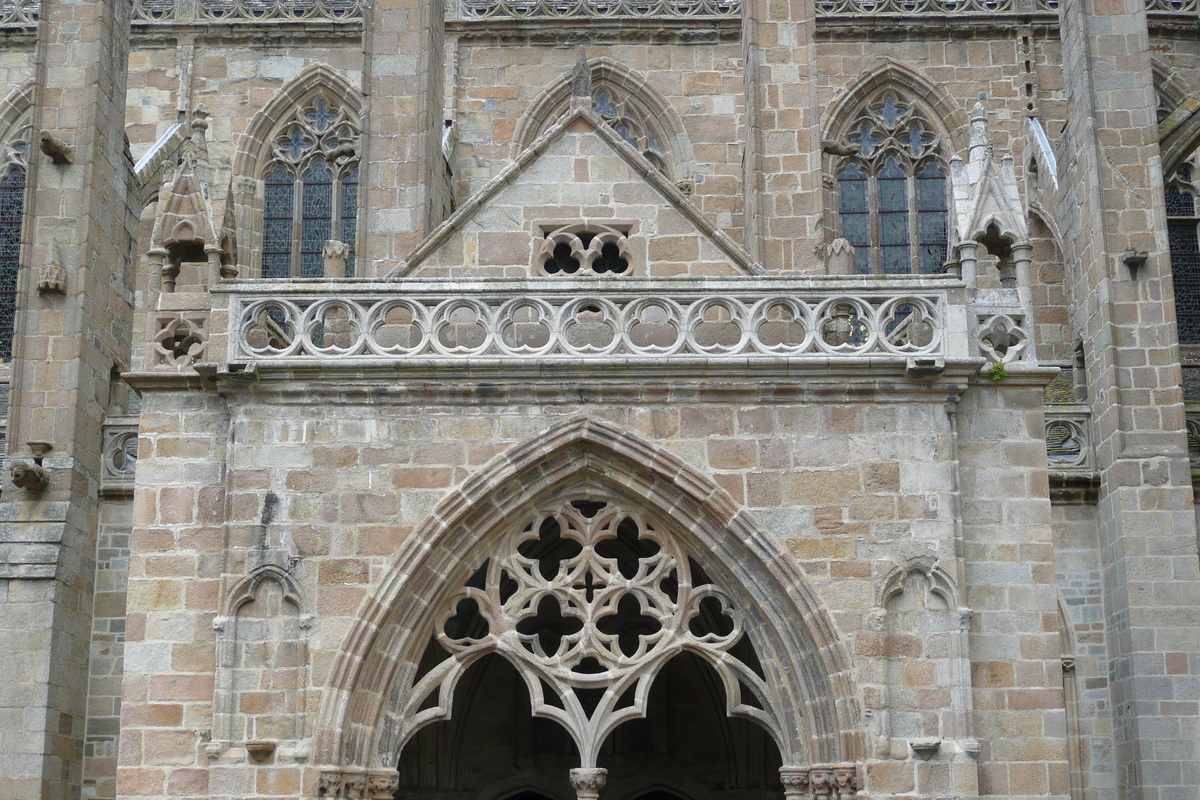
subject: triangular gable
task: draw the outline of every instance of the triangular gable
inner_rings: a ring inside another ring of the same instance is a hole
[[[765,272],[740,246],[709,222],[675,185],[588,108],[575,108],[565,114],[418,246],[389,276],[460,277],[518,277],[541,274],[534,266],[548,233],[557,227],[590,226],[626,231],[630,276],[735,276]]]

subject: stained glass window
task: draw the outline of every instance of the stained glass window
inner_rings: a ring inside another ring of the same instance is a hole
[[[262,273],[265,278],[322,277],[324,268],[323,251],[327,240],[345,241],[350,246],[346,275],[352,277],[357,229],[359,170],[356,151],[358,135],[357,123],[332,98],[320,96],[303,107],[276,136],[274,146],[275,157],[264,178]]]
[[[1200,219],[1197,215],[1194,189],[1191,185],[1191,170],[1184,167],[1175,174],[1166,191],[1166,209],[1168,217],[1168,239],[1175,296],[1176,312],[1179,340],[1183,344],[1200,344],[1200,237],[1197,232]]]
[[[640,152],[663,174],[668,174],[666,152],[663,148],[661,133],[655,129],[657,124],[652,115],[634,97],[626,96],[609,87],[598,87],[593,94],[593,110],[615,130],[620,137]]]
[[[24,202],[25,174],[23,169],[12,167],[0,179],[0,358],[11,360],[14,331],[17,282]]]
[[[856,273],[905,274],[938,272],[946,260],[948,243],[948,207],[947,176],[941,161],[938,138],[913,107],[891,91],[866,104],[841,141],[848,155],[841,157],[836,176],[839,234],[855,248],[854,264]]]

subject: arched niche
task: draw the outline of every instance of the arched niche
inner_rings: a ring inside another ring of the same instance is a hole
[[[399,551],[386,575],[361,608],[360,617],[345,639],[324,697],[314,753],[314,762],[347,771],[394,769],[397,731],[388,728],[389,704],[406,676],[411,677],[426,648],[440,610],[476,573],[496,542],[519,517],[556,498],[603,496],[627,508],[638,508],[666,527],[684,554],[699,561],[745,615],[745,626],[764,666],[772,715],[785,722],[778,744],[785,765],[858,760],[863,742],[848,656],[829,619],[794,561],[720,487],[667,451],[608,424],[581,418],[560,424],[501,455],[444,500]]]

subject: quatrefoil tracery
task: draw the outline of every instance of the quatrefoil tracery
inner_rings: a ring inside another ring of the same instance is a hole
[[[515,666],[529,689],[533,715],[558,720],[576,741],[584,767],[593,767],[605,737],[623,721],[645,716],[650,687],[663,665],[686,650],[713,665],[725,688],[727,712],[759,721],[779,741],[783,728],[771,707],[769,691],[745,635],[744,618],[736,604],[649,517],[608,502],[576,500],[553,509],[544,509],[503,536],[483,567],[442,605],[433,636],[451,656],[414,680],[407,692],[395,691],[378,752],[390,759],[418,728],[429,722],[450,717],[454,686],[471,663],[489,653],[499,653]]]

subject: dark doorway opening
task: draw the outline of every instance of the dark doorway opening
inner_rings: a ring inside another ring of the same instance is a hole
[[[608,770],[606,783],[599,800],[779,800],[782,792],[778,772],[781,760],[777,747],[765,730],[748,720],[726,716],[724,691],[717,673],[699,657],[686,652],[669,661],[660,671],[651,687],[647,718],[625,721],[606,738],[597,765]],[[399,759],[400,787],[394,797],[406,800],[575,800],[567,774],[579,764],[578,752],[568,733],[555,721],[532,717],[527,689],[513,665],[495,653],[473,663],[456,687],[452,719],[425,726],[408,742]]]

